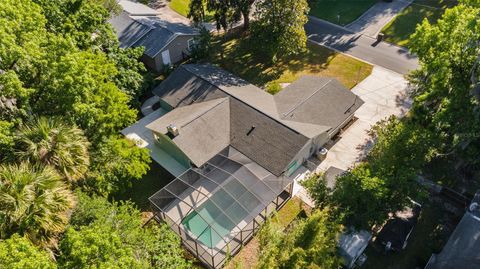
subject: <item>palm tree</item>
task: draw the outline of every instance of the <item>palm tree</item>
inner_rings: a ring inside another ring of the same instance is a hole
[[[57,118],[48,118],[42,117],[36,119],[20,128],[17,138],[17,156],[22,160],[45,165],[51,165],[70,182],[75,181],[83,177],[87,171],[89,166],[89,156],[88,151],[89,143],[82,130],[74,126],[67,125]]]
[[[26,163],[20,164],[4,165],[0,166],[0,238],[6,238],[15,233],[27,236],[30,240],[36,244],[44,246],[52,246],[56,235],[64,231],[65,227],[68,223],[69,214],[74,205],[74,196],[67,186],[62,180],[61,176],[50,166],[33,165]]]

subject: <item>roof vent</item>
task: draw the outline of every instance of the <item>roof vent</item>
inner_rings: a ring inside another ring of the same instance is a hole
[[[252,128],[247,132],[247,136],[248,136],[254,131],[256,127],[254,125],[250,127]]]
[[[172,136],[173,137],[175,137],[179,135],[179,131],[177,127],[176,128],[175,124],[171,124],[167,126],[167,128],[168,134]]]

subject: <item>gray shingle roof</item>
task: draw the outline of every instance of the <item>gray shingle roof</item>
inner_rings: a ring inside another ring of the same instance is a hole
[[[303,76],[275,95],[275,99],[280,116],[282,119],[332,127],[332,130],[339,126],[353,114],[364,102],[356,95],[347,89],[334,78],[310,76]]]
[[[173,41],[178,35],[197,35],[198,31],[196,29],[180,23],[172,23],[162,20],[158,17],[154,16],[133,16],[124,10],[120,15],[114,17],[109,20],[116,32],[122,48],[129,47],[137,47],[141,46],[145,47],[145,54],[153,58],[154,57],[163,50],[163,48]]]
[[[220,98],[214,100],[203,102],[181,107],[171,111],[148,125],[147,128],[161,134],[167,134],[167,127],[171,124],[175,125],[179,131],[179,135],[171,139],[189,158],[198,168],[230,144],[230,119],[229,98]]]
[[[477,192],[472,202],[477,204],[474,210],[469,209],[464,215],[440,253],[432,255],[425,269],[446,269],[469,268],[480,268],[480,210],[478,206],[480,202],[480,192]]]
[[[151,27],[137,22],[133,19],[126,13],[122,12],[121,14],[110,19],[109,21],[115,30],[120,43],[120,47],[124,48],[129,47],[135,46],[136,43],[143,37],[149,33],[152,29]]]
[[[260,112],[260,111],[253,109],[244,103],[236,99],[231,99],[230,113],[231,121],[231,146],[250,158],[263,167],[278,176],[283,173],[286,168],[296,155],[305,145],[309,140],[308,138]]]
[[[160,13],[159,12],[143,4],[135,2],[124,0],[122,0],[117,3],[122,7],[124,11],[131,15],[136,16],[148,16],[157,15]]]
[[[275,97],[242,79],[237,77],[222,69],[209,64],[200,65],[183,65],[178,68],[163,82],[152,91],[175,110],[191,104],[213,100],[219,98],[230,97],[230,145],[250,158],[277,176],[283,173],[286,168],[296,155],[305,145],[309,139],[325,133],[333,127],[315,122],[302,121],[296,118],[283,117],[279,112],[278,108],[290,108],[287,103],[279,103]],[[343,97],[356,97],[344,88],[334,88],[333,92],[344,90],[351,94],[339,94],[337,98],[330,98],[329,102],[342,101],[342,115],[337,118],[352,115],[358,106],[346,113],[343,105],[352,100],[339,100]],[[309,113],[310,99],[306,98],[308,106],[302,107],[302,113]],[[338,113],[338,110],[328,111],[324,113]],[[309,96],[306,92],[302,96]],[[311,100],[317,100],[317,96]],[[355,104],[361,104],[359,100]],[[315,115],[309,117],[315,119]],[[298,103],[299,98],[295,97]],[[331,85],[336,85],[334,81]]]

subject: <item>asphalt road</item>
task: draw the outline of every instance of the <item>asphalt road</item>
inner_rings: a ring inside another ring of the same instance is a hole
[[[308,36],[311,41],[342,52],[360,59],[375,65],[377,65],[401,74],[406,74],[410,71],[418,68],[418,59],[403,48],[383,42],[378,42],[373,38],[359,34],[354,33],[345,28],[311,17],[305,27]]]

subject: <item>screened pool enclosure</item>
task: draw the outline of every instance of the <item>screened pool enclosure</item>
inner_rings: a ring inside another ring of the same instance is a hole
[[[214,157],[202,167],[190,169],[149,198],[156,218],[165,222],[181,237],[184,244],[201,262],[211,268],[219,268],[223,266],[228,255],[232,255],[239,251],[240,247],[250,239],[269,215],[280,208],[290,197],[292,185],[292,180],[285,177],[277,177],[272,174],[230,146]]]

